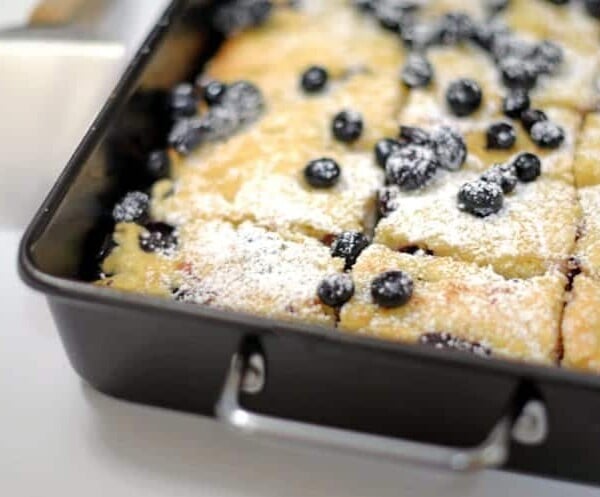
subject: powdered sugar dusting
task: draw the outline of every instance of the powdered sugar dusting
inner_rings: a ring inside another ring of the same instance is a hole
[[[460,171],[455,173],[440,174],[429,186],[415,193],[403,192],[394,199],[397,210],[381,221],[376,230],[376,240],[393,248],[409,245],[425,246],[436,254],[456,257],[484,265],[490,264],[501,273],[513,277],[525,277],[543,273],[550,267],[566,259],[574,244],[578,212],[574,188],[557,181],[543,180],[531,184],[519,185],[513,194],[506,196],[504,207],[497,214],[481,219],[457,209],[457,193],[462,185],[478,178],[478,174],[470,171]]]
[[[285,239],[281,236],[246,222],[237,227],[227,223],[212,221],[192,223],[182,230],[181,268],[178,273],[180,283],[178,292],[180,299],[189,302],[212,305],[223,308],[256,313],[273,317],[300,318],[314,322],[332,322],[332,316],[316,299],[316,290],[323,277],[343,270],[343,262],[332,258],[327,248],[314,239],[299,237],[294,241]]]

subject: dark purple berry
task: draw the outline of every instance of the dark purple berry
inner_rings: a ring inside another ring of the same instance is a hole
[[[474,24],[469,15],[463,12],[449,12],[442,17],[439,24],[439,40],[442,45],[451,45],[470,39],[473,35],[475,28]]]
[[[553,42],[545,40],[535,46],[532,55],[532,59],[539,72],[545,74],[551,74],[555,72],[562,62],[564,58],[563,50],[560,46]]]
[[[591,16],[596,18],[600,18],[600,0],[584,0],[584,5],[587,13]]]
[[[477,180],[463,185],[459,191],[458,196],[458,205],[459,209],[479,217],[485,217],[498,212],[502,208],[504,196],[502,189],[497,183],[480,180]]]
[[[158,252],[164,252],[172,250],[177,247],[178,241],[176,236],[174,233],[175,230],[173,226],[160,222],[159,222],[145,224],[145,230],[139,237],[139,244],[141,249],[145,252],[151,253]]]
[[[386,217],[393,212],[398,208],[398,198],[400,194],[400,189],[396,186],[393,185],[380,188],[378,191],[377,197],[378,211],[381,217]]]
[[[375,154],[376,162],[380,167],[385,168],[385,165],[390,155],[399,150],[403,146],[396,140],[388,138],[384,138],[376,143],[374,150]]]
[[[363,119],[360,113],[349,110],[343,110],[334,117],[332,124],[332,132],[334,137],[339,141],[345,143],[352,143],[358,140],[362,134],[363,130]]]
[[[368,238],[362,233],[354,231],[348,231],[340,234],[333,242],[331,248],[331,255],[334,257],[339,257],[345,259],[346,270],[352,267],[363,250],[368,247],[370,243]]]
[[[227,86],[223,83],[219,81],[211,81],[203,88],[203,97],[207,105],[211,106],[220,104],[227,90]]]
[[[414,190],[422,187],[433,178],[439,166],[439,163],[434,152],[431,148],[414,145],[408,145],[389,157],[386,164],[386,177],[389,184],[397,185],[401,189],[407,191]]]
[[[571,1],[569,0],[545,0],[552,4],[561,6],[564,5],[568,4]]]
[[[492,52],[496,43],[496,40],[501,37],[506,37],[508,33],[508,28],[502,23],[489,22],[489,23],[476,25],[472,35],[472,41],[479,47],[488,52]]]
[[[526,90],[522,89],[513,89],[503,100],[503,113],[508,117],[515,119],[519,118],[523,112],[530,107],[530,98]]]
[[[205,131],[206,127],[204,118],[194,117],[181,119],[175,123],[169,135],[168,140],[169,145],[182,155],[188,155],[199,146],[205,137]]]
[[[540,176],[541,172],[541,161],[537,156],[531,153],[521,153],[514,159],[513,164],[517,177],[521,182],[532,182]]]
[[[146,166],[148,172],[153,179],[158,180],[166,177],[169,175],[170,165],[170,160],[168,152],[164,150],[156,150],[149,154]]]
[[[517,184],[517,177],[515,169],[512,164],[505,164],[503,165],[497,164],[487,171],[481,176],[481,180],[498,184],[501,188],[504,194],[509,194],[514,190]]]
[[[490,125],[486,132],[486,145],[488,149],[501,149],[503,150],[512,148],[516,141],[516,133],[514,127],[509,122],[498,122]]]
[[[315,188],[330,188],[336,185],[341,175],[341,169],[335,160],[328,158],[322,158],[311,161],[304,170],[304,177],[309,184]]]
[[[440,166],[445,169],[456,171],[464,164],[467,156],[467,147],[462,135],[452,128],[443,125],[432,133],[431,140],[433,148]]]
[[[515,57],[508,57],[500,62],[500,69],[502,76],[503,83],[509,88],[519,88],[527,90],[531,89],[537,84],[538,72],[536,65],[532,61]]]
[[[548,119],[546,114],[542,111],[538,109],[527,109],[521,114],[520,118],[521,122],[526,130],[529,132],[535,123],[542,121],[546,121]]]
[[[431,82],[433,78],[433,68],[424,55],[414,53],[409,56],[401,72],[401,78],[404,84],[409,88],[416,88],[427,87]]]
[[[406,21],[406,17],[411,15],[413,8],[411,2],[400,0],[384,0],[386,1],[377,0],[372,2],[374,4],[375,16],[379,23],[384,29],[396,32],[401,31],[402,26]]]
[[[225,34],[231,34],[253,26],[258,26],[264,23],[269,17],[273,9],[273,2],[270,0],[227,0],[229,1],[219,2],[212,17],[212,23],[216,30]]]
[[[235,114],[236,118],[243,124],[250,123],[258,119],[264,110],[265,104],[264,98],[261,91],[254,84],[247,81],[237,81],[229,86],[221,99],[220,105]]]
[[[380,306],[386,308],[395,308],[406,304],[411,298],[413,293],[414,287],[413,281],[408,274],[401,271],[389,271],[381,274],[372,280],[371,285],[371,294],[374,302]]]
[[[399,136],[398,140],[401,145],[407,145],[411,144],[416,145],[427,146],[431,143],[431,139],[429,133],[421,128],[409,126],[401,125],[399,131]]]
[[[426,333],[419,338],[419,343],[423,345],[431,346],[437,349],[471,353],[483,357],[489,357],[491,354],[491,349],[477,342],[472,342],[456,337],[455,337],[448,333]]]
[[[198,110],[198,103],[194,86],[188,83],[182,83],[173,88],[170,94],[169,101],[169,105],[172,117],[176,119],[195,116]]]
[[[122,200],[115,205],[112,215],[115,222],[120,223],[142,222],[147,218],[149,208],[150,200],[149,196],[145,193],[137,191],[133,191],[125,195]]]
[[[324,89],[328,81],[329,76],[327,71],[324,67],[318,66],[311,66],[302,74],[301,81],[301,85],[304,91],[308,93],[317,93]]]
[[[446,100],[453,114],[459,117],[464,117],[470,115],[478,109],[482,101],[482,92],[478,83],[470,79],[460,79],[451,83],[447,89],[446,94]]]
[[[350,300],[354,294],[354,284],[352,278],[349,274],[333,274],[323,279],[319,285],[317,290],[317,294],[322,303],[331,307],[338,307],[344,304]]]
[[[530,130],[530,137],[535,144],[542,148],[554,149],[560,147],[565,138],[565,133],[563,128],[551,121],[547,120],[545,121],[539,121],[532,126]]]

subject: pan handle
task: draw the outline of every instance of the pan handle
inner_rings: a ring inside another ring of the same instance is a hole
[[[252,360],[248,361],[238,354],[233,357],[222,392],[216,407],[216,416],[222,422],[247,434],[265,435],[306,445],[349,451],[387,458],[408,460],[414,462],[459,471],[478,470],[502,466],[507,460],[512,429],[514,434],[512,416],[506,415],[495,425],[483,443],[471,448],[461,448],[447,447],[370,434],[282,419],[250,412],[241,407],[238,398],[241,391],[250,391],[256,384],[257,369],[248,367]],[[545,437],[545,431],[539,432],[539,421],[537,425],[540,436],[534,437],[533,444],[541,443]],[[527,403],[514,426],[523,426],[522,414],[529,411]]]

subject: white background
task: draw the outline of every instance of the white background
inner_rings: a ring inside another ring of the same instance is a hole
[[[0,495],[9,497],[36,496],[145,496],[346,497],[381,496],[432,497],[519,496],[570,497],[599,496],[597,489],[497,472],[466,476],[457,476],[415,467],[308,450],[272,447],[236,436],[208,419],[119,402],[92,391],[77,378],[67,361],[42,297],[26,289],[18,280],[15,269],[17,243],[26,217],[65,161],[109,90],[132,49],[144,32],[144,26],[156,18],[159,0],[126,0],[142,18],[128,34],[128,42],[118,50],[112,42],[99,49],[78,51],[62,45],[18,52],[23,47],[0,44],[0,176],[0,197],[11,201],[0,204],[0,464]],[[0,22],[10,9],[15,20],[18,1],[0,2]],[[77,81],[78,91],[73,95],[73,81]]]

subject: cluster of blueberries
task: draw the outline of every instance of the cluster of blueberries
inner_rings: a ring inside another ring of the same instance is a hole
[[[203,142],[226,139],[243,127],[257,120],[263,112],[265,103],[261,91],[253,84],[247,81],[238,81],[229,85],[216,81],[205,81],[201,78],[196,84],[184,83],[176,86],[171,92],[169,98],[169,108],[174,125],[168,138],[169,145],[182,155],[188,155]],[[200,100],[206,102],[207,110],[203,114],[198,115]]]
[[[144,227],[144,231],[140,234],[139,241],[139,245],[142,250],[149,253],[158,252],[166,252],[174,250],[178,246],[178,241],[175,228],[167,223],[151,221],[149,212],[150,210],[150,199],[148,194],[138,191],[134,191],[126,194],[115,206],[112,213],[115,222],[136,223]]]
[[[406,304],[412,296],[414,285],[409,275],[401,271],[387,271],[375,277],[371,282],[371,294],[373,301],[381,307],[394,308]],[[355,289],[351,275],[347,273],[339,273],[325,277],[318,286],[317,293],[321,301],[327,306],[338,308],[349,300],[354,295]],[[345,259],[345,270],[350,269],[364,249],[368,247],[369,241],[365,235],[359,232],[349,231],[340,234],[333,242],[331,248],[332,257],[339,257]]]

